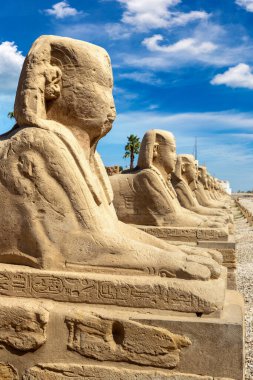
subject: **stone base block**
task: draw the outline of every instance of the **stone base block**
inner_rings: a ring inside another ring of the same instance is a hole
[[[236,244],[233,236],[230,235],[228,241],[198,241],[197,246],[208,249],[213,249],[217,250],[221,252],[223,256],[223,264],[228,270],[228,274],[227,283],[228,289],[235,290],[236,290],[237,287],[236,282]]]
[[[196,245],[201,248],[220,250],[223,256],[223,264],[228,270],[227,288],[232,290],[236,290],[236,244],[234,240],[234,236],[229,234],[227,229],[216,229],[204,228],[200,229],[196,228],[163,227],[143,226],[136,226],[140,229],[156,237],[177,245],[184,244]]]
[[[81,380],[89,379],[96,380],[234,380],[231,378],[225,378],[195,375],[190,374],[170,373],[170,374],[160,370],[153,370],[141,369],[137,370],[125,368],[119,368],[111,366],[93,365],[73,365],[57,364],[59,365],[51,364],[42,364],[28,370],[24,375],[23,380],[60,380],[67,379],[67,377],[63,377],[66,372],[70,379]],[[11,380],[17,378],[7,378]]]
[[[191,242],[206,241],[228,241],[229,237],[228,227],[220,228],[206,228],[188,227],[184,228],[178,227],[168,227],[146,226],[136,225],[134,226],[156,237],[164,240],[173,241]]]
[[[8,307],[8,297],[0,297],[0,311],[8,317],[8,324],[2,319],[0,325],[1,350],[0,355],[0,370],[1,380],[65,380],[69,379],[118,380],[243,380],[244,351],[243,302],[238,292],[227,291],[224,308],[220,315],[213,313],[208,316],[194,314],[142,309],[121,308],[113,306],[100,306],[63,303],[50,300],[41,300],[14,298]]]
[[[39,270],[31,268],[19,266],[7,265],[2,264],[0,272],[0,295],[4,295],[10,297],[22,297],[39,299],[41,298],[55,300],[53,301],[106,305],[112,305],[124,307],[148,308],[186,312],[204,313],[208,314],[212,312],[221,310],[224,302],[227,272],[225,268],[220,278],[207,281],[193,280],[185,280],[174,278],[161,277],[143,272],[130,275],[121,275],[106,273],[97,273],[87,272],[83,273]]]
[[[227,288],[231,290],[236,290],[237,288],[237,287],[236,270],[234,269],[228,269],[227,276]]]

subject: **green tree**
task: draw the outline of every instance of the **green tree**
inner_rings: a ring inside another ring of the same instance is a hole
[[[9,117],[7,118],[13,119],[14,117],[14,112],[12,111],[13,112],[9,112],[7,116]]]
[[[134,167],[134,163],[135,155],[139,153],[140,147],[140,139],[135,135],[131,134],[131,135],[127,137],[128,141],[125,147],[125,153],[123,157],[123,158],[127,158],[130,157],[130,169],[131,171]]]

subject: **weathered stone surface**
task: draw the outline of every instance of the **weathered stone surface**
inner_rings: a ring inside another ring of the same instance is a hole
[[[148,226],[136,226],[141,230],[161,239],[171,241],[176,240],[174,241],[191,242],[197,242],[201,240],[206,240],[211,242],[214,241],[224,241],[228,240],[229,235],[227,227],[219,228],[210,228],[190,227],[186,228],[182,227]]]
[[[3,380],[19,380],[18,374],[16,370],[9,364],[0,362],[0,379]]]
[[[25,371],[39,363],[64,363],[70,367],[74,363],[79,366],[84,366],[88,364],[99,365],[104,363],[98,360],[86,357],[68,348],[68,341],[69,331],[65,321],[66,317],[69,321],[86,320],[88,315],[99,314],[108,327],[108,321],[129,321],[145,327],[149,326],[155,330],[171,332],[174,336],[184,336],[191,340],[191,345],[181,349],[178,364],[174,370],[179,374],[201,374],[211,378],[226,377],[238,380],[242,380],[243,366],[243,302],[236,292],[227,291],[224,310],[207,315],[172,312],[145,308],[141,309],[122,308],[117,306],[98,306],[73,303],[57,302],[49,300],[14,299],[18,305],[22,304],[37,308],[40,303],[50,314],[47,330],[47,342],[36,351],[18,352],[2,348],[0,352],[2,362],[11,364],[21,376]],[[122,360],[111,365],[121,369],[125,367],[134,369],[138,372],[144,369],[144,365],[127,363]],[[144,341],[145,336],[136,335],[136,347]],[[0,305],[9,301],[7,297],[1,296]],[[98,343],[102,335],[97,335],[94,328],[94,336],[98,338]],[[162,340],[160,351],[165,347]],[[166,374],[172,372],[164,370]],[[160,339],[156,339],[157,345]],[[154,366],[148,368],[152,370]],[[119,380],[116,375],[115,380]],[[78,329],[82,328],[79,324]],[[91,346],[96,347],[95,343]],[[92,334],[92,330],[88,331]]]
[[[233,239],[230,235],[230,239],[227,241],[198,241],[198,246],[204,248],[208,249],[209,248],[215,249],[222,253],[223,260],[223,264],[228,270],[227,285],[228,289],[237,289],[236,284],[236,268],[237,264],[236,255],[236,245]]]
[[[123,367],[119,368],[115,366],[82,365],[50,364],[41,364],[32,368],[23,376],[23,380],[66,380],[70,379],[81,380],[85,379],[90,380],[164,380],[234,380],[230,378],[221,378],[188,374],[182,374],[171,372],[166,372],[158,370],[134,369],[127,369]]]
[[[225,296],[226,272],[224,269],[221,277],[215,280],[203,281],[162,278],[157,276],[148,276],[149,272],[145,273],[136,271],[137,276],[117,275],[117,270],[112,269],[112,274],[96,273],[92,273],[93,267],[85,269],[91,271],[83,274],[57,271],[47,271],[18,267],[23,269],[21,270],[9,265],[1,265],[0,276],[0,295],[33,298],[41,298],[64,302],[69,302],[108,305],[114,305],[127,307],[161,309],[188,312],[199,312],[207,314],[222,309]],[[162,269],[166,277],[166,268]]]
[[[229,321],[227,326],[222,318],[224,306],[226,272],[221,265],[220,257],[205,250],[179,247],[156,238],[118,220],[112,203],[113,194],[104,166],[96,150],[99,140],[108,133],[115,118],[115,109],[112,94],[113,81],[109,56],[102,48],[80,41],[54,36],[42,36],[33,45],[24,63],[18,87],[15,105],[16,126],[0,138],[0,296],[0,325],[1,361],[13,365],[24,379],[67,379],[72,378],[101,379],[151,379],[158,374],[154,367],[177,367],[178,375],[165,370],[160,374],[165,379],[196,379],[195,373],[204,373],[207,378],[232,374],[238,380],[241,373],[241,358],[239,348],[241,341],[241,319]],[[226,362],[227,368],[218,365],[224,346],[218,339],[223,334],[234,351]],[[117,362],[108,367],[97,368],[97,364],[105,360]],[[209,358],[204,367],[198,360],[204,354]],[[36,363],[48,363],[49,360],[61,364],[40,366]],[[219,350],[209,346],[213,338]],[[197,216],[199,226],[204,219]],[[161,150],[167,146],[162,139]],[[90,317],[94,310],[99,316]],[[231,334],[225,335],[228,330],[233,332],[231,342]],[[95,346],[100,352],[91,352]],[[8,374],[6,364],[3,371]],[[68,332],[70,336],[68,350]]]
[[[48,311],[38,305],[34,307],[34,304],[29,302],[24,304],[21,299],[17,300],[9,299],[1,299],[0,312],[0,343],[7,348],[11,348],[20,351],[26,352],[31,350],[35,350],[45,343],[46,339],[46,328],[48,321]]]
[[[131,275],[136,275],[136,270],[154,275],[196,280],[206,280],[219,277],[221,273],[220,266],[212,259],[203,258],[200,251],[198,257],[122,223],[118,219],[112,204],[113,194],[105,168],[96,150],[97,143],[109,132],[116,115],[112,91],[113,82],[110,58],[104,49],[82,41],[54,36],[43,36],[35,41],[24,63],[18,86],[14,112],[17,123],[13,129],[0,138],[0,261],[4,263],[24,265],[46,269],[76,271],[75,263],[79,263],[79,270],[85,271],[88,266],[95,272],[103,269],[105,273],[113,270],[119,274],[127,272]]]
[[[84,314],[80,319],[76,318],[66,318],[66,322],[69,332],[68,348],[77,352],[84,356],[104,361],[126,362],[156,367],[169,368],[175,368],[180,360],[179,356],[182,348],[191,345],[190,340],[186,337],[174,334],[165,329],[147,325],[128,320],[111,318],[113,319],[108,319],[98,315]]]

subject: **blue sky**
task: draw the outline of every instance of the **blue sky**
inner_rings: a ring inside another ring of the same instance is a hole
[[[53,34],[77,38],[101,45],[106,48],[112,58],[115,84],[114,92],[118,116],[111,132],[100,143],[98,149],[106,165],[119,164],[125,166],[129,163],[122,158],[127,136],[132,133],[142,137],[146,130],[153,128],[165,129],[173,132],[176,137],[178,153],[193,153],[195,135],[198,137],[199,162],[207,165],[211,173],[221,178],[230,180],[234,190],[242,189],[247,190],[253,188],[253,0],[86,0],[71,0],[67,1],[47,0],[13,0],[2,2],[0,17],[0,133],[10,128],[12,123],[7,117],[7,113],[12,110],[17,82],[23,60],[34,40],[42,34]]]

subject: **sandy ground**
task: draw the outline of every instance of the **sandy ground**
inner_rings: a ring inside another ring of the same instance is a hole
[[[235,219],[236,228],[235,235],[237,246],[237,286],[239,291],[243,294],[245,301],[245,312],[246,334],[246,367],[245,380],[253,380],[253,230],[242,216],[238,215]],[[246,201],[248,208],[253,210],[253,201]],[[245,202],[244,205],[246,207]]]

